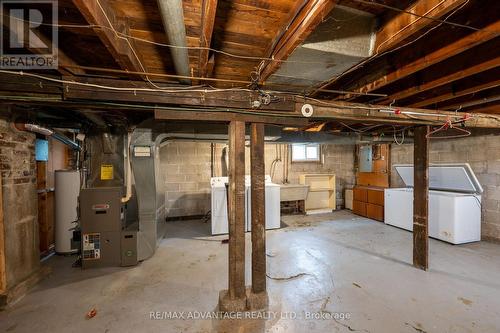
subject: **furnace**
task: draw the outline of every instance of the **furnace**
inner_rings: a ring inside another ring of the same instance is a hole
[[[137,264],[137,224],[126,225],[126,206],[121,202],[123,189],[117,186],[112,188],[89,188],[81,190],[79,199],[80,207],[81,246],[82,268],[87,268],[109,266],[131,266]]]

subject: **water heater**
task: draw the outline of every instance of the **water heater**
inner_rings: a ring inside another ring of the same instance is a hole
[[[72,248],[73,229],[76,225],[75,221],[77,221],[78,217],[77,211],[78,207],[78,198],[80,190],[80,172],[76,170],[55,170],[55,249],[56,253],[65,254],[74,253],[79,250],[76,248]]]

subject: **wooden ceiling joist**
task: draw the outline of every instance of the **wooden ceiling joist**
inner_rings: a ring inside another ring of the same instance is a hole
[[[279,32],[272,44],[272,50],[269,51],[270,57],[275,61],[270,61],[261,72],[260,77],[262,83],[281,67],[281,61],[286,60],[299,45],[307,38],[329,13],[336,4],[336,0],[309,0],[307,4],[297,13],[292,12],[292,16],[284,31],[282,30]]]
[[[436,24],[435,19],[440,19],[466,2],[468,0],[418,0],[405,11],[417,14],[416,16],[405,12],[402,12],[391,20],[380,29],[376,36],[375,49],[376,54],[380,54],[401,44],[423,30]],[[421,17],[423,16],[434,18],[432,19]]]
[[[119,34],[128,34],[128,27],[124,22],[117,19],[114,14],[113,10],[107,7],[107,3],[101,0],[73,0],[73,3],[84,17],[89,24],[98,26],[93,29],[115,60],[123,70],[144,72],[145,70],[142,65],[139,52],[134,49],[133,43],[127,38]]]
[[[490,114],[499,114],[500,112],[500,105],[497,103],[494,104],[475,109],[471,111],[475,113]]]
[[[500,32],[500,20],[480,30],[432,52],[387,74],[365,85],[354,90],[355,91],[361,93],[368,93],[386,86],[394,82],[425,69],[435,64],[439,63],[474,47],[484,43],[498,36]],[[353,96],[345,96],[349,98]]]
[[[455,87],[450,87],[450,91],[446,93],[411,104],[410,107],[420,108],[430,106],[437,103],[440,103],[457,98],[469,95],[472,95],[485,90],[497,87],[500,87],[500,79],[497,79],[490,82],[482,83],[473,86],[463,90],[457,90],[453,88]]]
[[[482,108],[486,105],[500,101],[500,95],[498,91],[493,91],[483,96],[478,96],[474,99],[470,101],[457,103],[448,105],[444,107],[447,110],[460,110],[469,111],[472,109],[478,109]]]
[[[202,19],[200,33],[200,45],[203,49],[200,50],[199,63],[199,77],[206,77],[211,75],[209,68],[213,69],[213,66],[209,66],[209,60],[210,60],[208,47],[210,49],[213,32],[216,14],[218,0],[202,0]]]
[[[414,86],[392,94],[379,103],[385,104],[400,100],[447,84],[490,70],[500,66],[500,58],[497,57],[465,68],[449,74],[430,81],[426,81],[422,84]]]

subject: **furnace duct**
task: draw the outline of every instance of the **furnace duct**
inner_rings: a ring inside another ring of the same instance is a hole
[[[68,138],[64,135],[57,132],[51,129],[39,125],[27,123],[15,126],[19,128],[18,129],[31,132],[40,134],[46,136],[51,137],[54,139],[59,141],[68,146],[72,149],[77,151],[81,151],[80,145],[76,142]]]

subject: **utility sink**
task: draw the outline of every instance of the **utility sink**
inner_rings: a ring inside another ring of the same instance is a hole
[[[284,202],[285,201],[291,201],[306,200],[309,190],[309,185],[293,184],[281,184],[280,187],[280,201]]]

